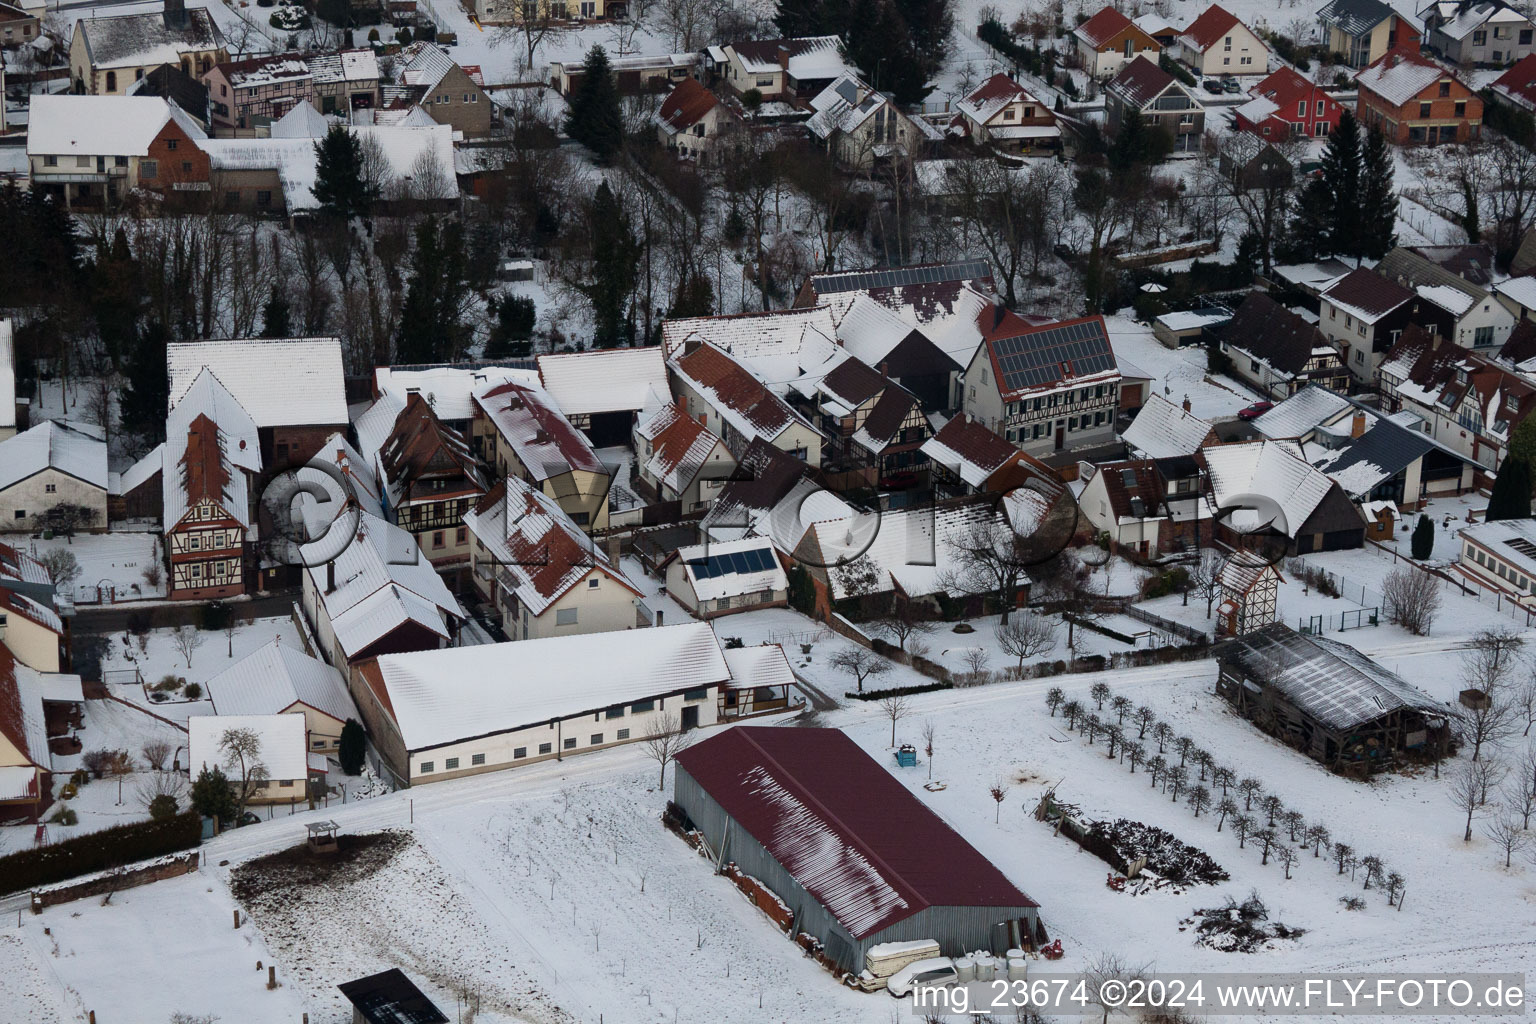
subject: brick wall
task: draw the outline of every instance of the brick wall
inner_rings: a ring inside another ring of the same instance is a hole
[[[81,882],[41,890],[34,894],[32,906],[35,912],[47,907],[130,888],[190,873],[198,869],[200,855],[197,850],[138,868],[110,873]]]

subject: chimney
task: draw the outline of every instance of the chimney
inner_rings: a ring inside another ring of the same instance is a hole
[[[1357,410],[1353,417],[1351,432],[1351,437],[1357,439],[1361,437],[1365,431],[1365,425],[1366,421],[1365,412]]]
[[[336,590],[335,569],[335,560],[327,560],[326,568],[327,572],[326,593],[328,594],[332,593]]]
[[[1192,408],[1190,399],[1187,394],[1183,397],[1182,406],[1183,410],[1186,414],[1190,413]]]
[[[785,42],[780,42],[777,49],[777,58],[780,69],[784,71],[788,71],[789,60],[790,56],[788,47]]]
[[[889,377],[888,368],[888,361],[884,360],[879,365],[878,370],[882,377]]]
[[[164,20],[168,29],[182,29],[186,27],[188,22],[185,4],[185,0],[164,0]]]

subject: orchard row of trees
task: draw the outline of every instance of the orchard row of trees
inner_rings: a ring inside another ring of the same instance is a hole
[[[1052,687],[1044,698],[1053,718],[1060,710],[1068,729],[1085,737],[1090,747],[1102,738],[1108,757],[1128,766],[1132,775],[1142,768],[1151,788],[1188,807],[1197,819],[1203,814],[1216,819],[1217,833],[1229,828],[1243,849],[1253,841],[1265,866],[1273,859],[1283,867],[1286,880],[1308,850],[1316,860],[1328,852],[1339,876],[1348,872],[1352,881],[1362,871],[1365,891],[1375,886],[1386,893],[1389,905],[1398,903],[1406,887],[1405,879],[1377,856],[1359,853],[1354,847],[1335,838],[1330,828],[1321,822],[1310,822],[1255,776],[1242,776],[1235,768],[1219,764],[1216,756],[1186,735],[1180,735],[1149,706],[1137,704],[1101,681],[1091,687],[1087,701],[1068,697],[1061,687]]]

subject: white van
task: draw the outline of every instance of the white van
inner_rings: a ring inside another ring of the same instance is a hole
[[[891,977],[887,984],[888,991],[894,996],[900,998],[906,997],[919,987],[947,987],[958,983],[958,977],[952,959],[945,957],[937,957],[917,961],[908,965]]]

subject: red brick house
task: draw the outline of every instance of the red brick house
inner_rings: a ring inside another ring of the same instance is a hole
[[[1483,100],[1451,70],[1414,51],[1400,49],[1387,54],[1357,75],[1359,118],[1364,125],[1378,127],[1392,142],[1399,144],[1473,141],[1481,135]]]
[[[1344,107],[1319,86],[1288,67],[1283,67],[1268,76],[1252,90],[1253,99],[1235,109],[1234,114],[1238,128],[1275,141],[1294,135],[1318,138],[1326,137],[1337,126]]]

